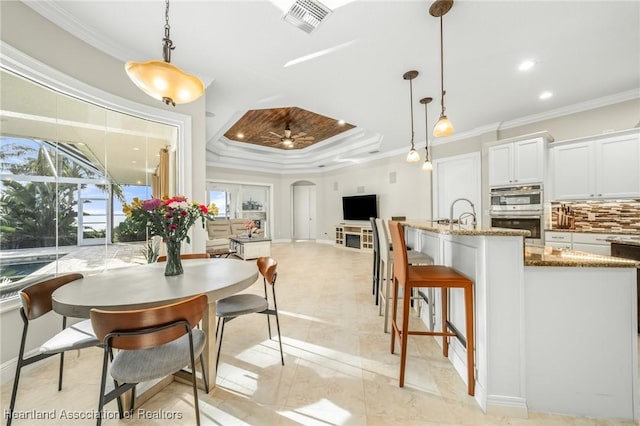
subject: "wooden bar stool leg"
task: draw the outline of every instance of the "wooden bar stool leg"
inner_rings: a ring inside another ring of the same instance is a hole
[[[399,387],[403,387],[405,374],[407,351],[407,347],[409,332],[409,319],[411,298],[409,296],[412,289],[410,286],[405,285],[403,288],[403,300],[402,325],[402,329],[400,332],[401,347],[400,360],[400,366]]]
[[[448,293],[449,289],[444,287],[441,289],[442,307],[442,320],[441,318],[442,324],[442,332],[447,334],[448,330]],[[449,343],[448,336],[443,335],[443,356],[448,358]]]
[[[390,351],[392,355],[395,350],[395,340],[397,329],[397,315],[398,285],[397,281],[394,276],[392,285],[393,301],[392,307],[391,330],[391,342]]]
[[[466,316],[467,354],[468,384],[468,394],[473,396],[475,391],[475,368],[474,355],[475,349],[474,328],[473,292],[472,285],[465,286],[465,312]]]

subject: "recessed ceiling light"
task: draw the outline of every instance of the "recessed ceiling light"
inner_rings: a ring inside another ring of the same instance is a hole
[[[132,164],[136,164],[137,163],[136,160],[132,160],[131,162]]]
[[[518,68],[521,71],[527,71],[534,67],[536,63],[534,60],[523,60],[525,61],[521,62]]]
[[[137,147],[133,147],[134,152],[135,151],[139,151],[141,149]]]
[[[338,125],[343,126],[346,124],[345,120],[338,120]]]
[[[552,92],[548,91],[544,91],[546,92],[542,92],[539,96],[539,99],[544,100],[549,98],[553,96]]]
[[[243,139],[244,138],[244,134],[242,133],[237,133],[237,137],[240,139]]]

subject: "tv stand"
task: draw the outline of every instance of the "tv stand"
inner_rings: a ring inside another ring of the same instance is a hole
[[[341,224],[336,226],[336,233],[335,242],[337,246],[355,249],[366,250],[373,250],[373,232],[370,225],[361,225]]]

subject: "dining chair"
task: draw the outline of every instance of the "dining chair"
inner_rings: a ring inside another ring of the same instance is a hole
[[[185,253],[180,255],[181,260],[202,259],[207,259],[212,257],[209,253]],[[157,257],[157,262],[165,262],[167,261],[167,257],[166,255],[162,255]]]
[[[391,283],[393,274],[393,247],[389,238],[388,232],[383,220],[378,217],[375,221],[375,225],[379,236],[380,246],[381,274],[381,283],[378,296],[379,300],[379,315],[382,315],[384,305],[384,327],[383,329],[386,334],[389,330],[389,304]],[[407,250],[408,261],[410,265],[429,265],[433,264],[433,258],[426,254],[413,250]],[[414,288],[411,297],[411,303],[418,301],[418,315],[420,317],[422,296],[417,295]]]
[[[199,355],[205,389],[208,388],[202,353],[206,343],[206,336],[203,331],[193,327],[204,317],[208,304],[207,295],[201,294],[175,303],[150,308],[127,311],[110,311],[93,308],[90,313],[91,321],[97,336],[103,343],[104,349],[99,403],[97,415],[97,426],[101,425],[103,409],[106,404],[117,398],[120,419],[124,418],[121,396],[131,389],[131,397],[129,415],[133,413],[135,402],[135,390],[138,383],[158,379],[182,370],[186,366],[190,366],[197,426],[200,422],[195,359]],[[108,371],[114,382],[114,389],[105,394]],[[114,357],[114,349],[119,350]]]
[[[58,383],[58,391],[62,389],[64,358],[64,352],[99,345],[100,343],[93,331],[90,320],[84,320],[67,327],[67,317],[62,316],[62,330],[50,339],[40,346],[38,353],[29,357],[24,358],[28,329],[31,322],[41,317],[52,310],[52,293],[60,287],[73,281],[83,278],[83,274],[74,273],[44,278],[22,289],[19,293],[21,304],[20,313],[23,323],[23,328],[12,392],[7,420],[7,425],[11,425],[17,394],[21,369],[26,366],[55,355],[60,355]]]
[[[397,336],[400,341],[400,361],[399,386],[404,387],[408,335],[442,336],[443,341],[443,356],[448,357],[449,337],[456,337],[466,349],[467,357],[467,393],[473,397],[475,390],[475,382],[474,351],[475,347],[474,330],[473,282],[453,268],[440,265],[409,265],[402,223],[394,221],[389,221],[389,227],[393,248],[393,259],[394,267],[392,296],[393,300],[391,322],[392,326],[390,348],[392,355],[395,351],[395,340]],[[398,299],[398,287],[402,287],[404,295],[411,294],[414,288],[423,287],[441,288],[442,292],[440,311],[441,317],[442,330],[417,331],[409,329],[409,313],[410,307],[409,298],[403,297],[402,314],[402,321],[397,323]],[[464,289],[465,322],[466,336],[462,335],[449,321],[448,294],[451,288]]]
[[[284,359],[281,338],[275,287],[277,276],[277,261],[270,257],[259,257],[256,262],[260,273],[263,279],[264,297],[260,295],[243,293],[226,297],[217,301],[216,314],[218,318],[216,330],[216,337],[218,340],[218,351],[216,361],[216,366],[218,365],[221,349],[225,324],[237,317],[253,313],[258,313],[267,315],[267,319],[269,338],[272,339],[270,319],[271,316],[275,316],[282,365],[284,365]],[[273,308],[270,308],[267,287],[267,283],[271,288]]]

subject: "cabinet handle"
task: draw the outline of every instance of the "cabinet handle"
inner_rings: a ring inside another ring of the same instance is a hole
[[[603,195],[602,194],[598,194],[599,197]]]
[[[591,194],[588,196],[593,197],[594,197],[594,194]]]
[[[563,239],[566,237],[558,236],[551,236],[552,239]]]

